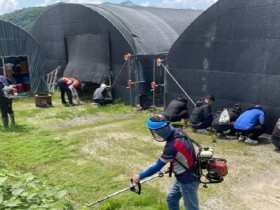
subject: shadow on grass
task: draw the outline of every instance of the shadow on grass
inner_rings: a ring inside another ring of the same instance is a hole
[[[81,106],[85,105],[85,102],[76,103],[78,102],[76,102],[72,104],[69,104],[68,102],[64,104],[61,104],[65,107],[74,107]],[[54,107],[54,106],[53,105],[53,107]]]
[[[270,144],[271,144],[271,140],[268,138],[267,138],[262,137],[258,139],[259,145]]]
[[[179,123],[173,123],[172,121],[172,125],[174,128],[183,129],[183,125]]]
[[[6,133],[28,133],[30,129],[28,128],[26,127],[28,126],[23,125],[19,125],[15,124],[17,125],[13,125],[7,128],[3,128],[3,126],[0,130],[1,132]]]

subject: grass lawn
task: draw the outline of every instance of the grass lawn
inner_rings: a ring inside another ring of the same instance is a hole
[[[141,196],[127,191],[90,208],[86,208],[87,204],[120,190],[129,186],[131,176],[139,172],[154,163],[161,154],[164,144],[153,141],[151,136],[145,125],[146,120],[152,113],[148,111],[137,111],[133,108],[120,104],[116,104],[103,107],[96,107],[89,101],[85,99],[80,105],[72,107],[65,107],[60,102],[59,94],[55,93],[52,98],[53,107],[43,108],[35,107],[35,101],[34,97],[19,98],[14,100],[14,108],[16,120],[16,125],[7,129],[0,127],[0,166],[8,170],[23,173],[31,173],[39,179],[64,190],[69,191],[64,201],[72,204],[75,209],[96,209],[107,210],[111,209],[136,210],[166,210],[165,197],[174,179],[167,176],[162,177],[143,184]],[[280,201],[272,192],[280,184],[279,171],[279,153],[275,152],[273,146],[269,143],[256,146],[249,146],[235,140],[221,140],[214,137],[193,133],[190,129],[184,130],[202,145],[214,148],[214,156],[224,158],[228,160],[229,173],[222,184],[210,185],[206,188],[200,187],[199,192],[201,209],[254,209],[257,204],[262,209],[274,209]],[[257,202],[252,198],[262,195]],[[262,194],[265,190],[267,197]]]

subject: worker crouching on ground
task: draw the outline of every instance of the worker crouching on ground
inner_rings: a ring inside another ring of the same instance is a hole
[[[9,122],[8,114],[9,114],[12,126],[15,122],[14,112],[12,108],[12,97],[13,93],[12,80],[5,76],[0,75],[0,106],[2,118],[2,120],[4,128],[8,128]]]
[[[135,174],[132,178],[133,182],[137,183],[141,180],[154,174],[161,170],[167,163],[172,163],[171,167],[176,178],[174,183],[168,195],[166,200],[168,205],[169,210],[179,210],[179,202],[182,197],[184,201],[184,205],[186,210],[199,210],[198,192],[197,194],[199,183],[200,183],[194,173],[194,166],[196,161],[196,157],[195,150],[191,142],[189,141],[187,136],[182,134],[170,124],[169,120],[162,114],[157,114],[148,119],[146,124],[153,136],[156,141],[165,142],[165,146],[162,154],[155,164],[139,174]]]
[[[107,89],[107,85],[102,83],[99,88],[96,89],[93,94],[93,102],[94,102],[101,106],[112,103],[113,101],[113,100]]]
[[[234,128],[230,131],[230,135],[234,135],[236,133],[242,133],[239,137],[239,141],[244,141],[245,139],[245,143],[252,144],[258,144],[258,137],[264,133],[265,131],[265,123],[264,125],[265,118],[265,114],[260,105],[255,105],[255,106],[249,109],[240,115],[237,119],[234,124]]]
[[[189,115],[187,103],[188,103],[187,98],[183,96],[184,97],[179,97],[174,100],[171,101],[168,105],[164,112],[164,115],[168,118],[170,122],[174,122],[181,121],[183,118],[183,127],[186,128],[188,127],[188,121]]]
[[[219,137],[223,137],[224,133],[224,132],[228,131],[229,134],[229,132],[233,127],[236,120],[240,115],[242,110],[240,105],[238,104],[234,104],[234,106],[230,108],[226,108],[222,111],[219,113],[215,114],[214,119],[212,123],[212,128],[217,132],[217,136]],[[237,136],[226,135],[226,138],[230,139],[237,138]]]
[[[79,98],[77,89],[80,87],[80,82],[74,78],[70,77],[63,77],[59,79],[57,83],[61,93],[61,100],[62,104],[66,105],[67,103],[65,99],[65,94],[66,92],[68,99],[70,107],[74,105],[72,96],[73,94],[75,95],[77,99],[77,103],[80,103],[80,99]]]
[[[192,128],[195,131],[200,130],[204,130],[210,127],[211,127],[212,122],[213,120],[213,116],[211,107],[215,100],[215,98],[211,95],[209,95],[204,98],[204,101],[198,101],[196,102],[196,106],[192,112],[189,119],[189,124]]]

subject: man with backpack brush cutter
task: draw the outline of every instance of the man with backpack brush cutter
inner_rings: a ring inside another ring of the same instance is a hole
[[[130,186],[87,205],[89,207],[93,206],[118,194],[130,189],[130,190],[139,194],[141,193],[141,184],[154,178],[163,176],[165,173],[169,173],[171,175],[170,171],[175,174],[176,179],[167,197],[167,202],[169,210],[179,210],[180,207],[179,202],[183,196],[184,202],[185,210],[199,210],[198,193],[198,187],[200,183],[199,178],[195,175],[196,153],[191,141],[189,141],[188,137],[173,127],[165,115],[161,114],[155,114],[145,123],[151,132],[155,140],[161,142],[166,142],[165,147],[161,156],[154,165],[139,174],[136,174],[132,177]],[[161,172],[160,171],[167,163],[171,163],[168,172]],[[159,175],[152,176],[159,172]],[[136,183],[136,186],[132,183]]]
[[[173,172],[175,175],[176,179],[168,195],[166,200],[168,205],[169,210],[179,210],[180,205],[179,204],[180,199],[183,197],[185,209],[188,210],[199,210],[198,192],[199,180],[195,174],[195,169],[196,157],[195,150],[191,142],[186,135],[181,134],[179,130],[176,129],[171,125],[169,120],[164,115],[160,114],[155,114],[145,123],[151,132],[155,140],[161,142],[166,142],[163,152],[161,156],[154,165],[139,174],[135,174],[132,178],[133,182],[137,183],[141,182],[139,181],[156,173],[162,169],[167,163],[172,163],[171,168],[173,168]]]
[[[93,206],[125,191],[130,190],[140,195],[141,193],[141,184],[158,177],[163,177],[167,172],[171,178],[172,171],[174,173],[176,179],[167,197],[167,202],[169,210],[179,210],[180,207],[179,202],[183,196],[185,210],[195,210],[199,209],[198,194],[198,189],[199,183],[203,183],[203,187],[207,188],[207,184],[221,183],[224,179],[223,177],[228,174],[226,160],[221,158],[213,158],[213,149],[208,147],[203,147],[194,140],[188,137],[188,135],[182,131],[173,127],[167,117],[162,114],[155,114],[145,123],[151,132],[155,140],[161,142],[166,142],[163,152],[161,156],[154,165],[139,174],[136,174],[132,176],[129,187],[125,188],[96,201],[89,203],[87,207]],[[163,172],[159,171],[168,163],[170,164],[169,170]],[[198,146],[198,151],[197,155],[193,145]]]

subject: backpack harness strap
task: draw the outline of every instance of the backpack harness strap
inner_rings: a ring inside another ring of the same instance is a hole
[[[192,145],[194,152],[195,150],[193,146],[193,145],[194,144],[200,148],[202,147],[197,143],[197,142],[192,139],[183,131],[178,129],[179,133],[180,134],[175,134],[173,138],[174,139],[179,138],[183,138],[191,143],[193,143],[190,145]],[[174,161],[175,161],[181,165],[186,171],[190,172],[195,171],[196,165],[197,165],[195,161],[195,163],[192,168],[187,168],[185,165],[175,158]],[[171,178],[171,175],[173,168],[172,162],[170,162],[170,168],[169,175]]]

